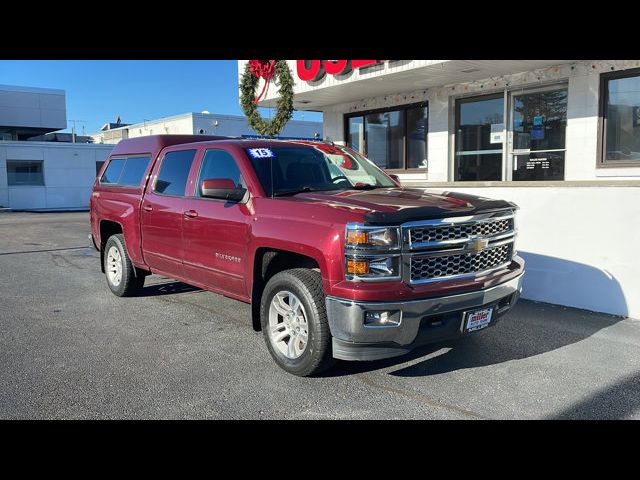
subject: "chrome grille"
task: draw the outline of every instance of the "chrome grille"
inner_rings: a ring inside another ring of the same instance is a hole
[[[515,223],[515,212],[510,211],[484,213],[465,217],[456,217],[410,222],[402,224],[403,249],[403,270],[402,277],[405,282],[415,284],[472,275],[497,269],[509,263],[514,255],[514,242],[516,234]]]
[[[508,232],[514,229],[513,218],[498,220],[473,223],[464,223],[456,225],[452,225],[412,228],[409,231],[411,244],[417,244],[427,242],[438,242],[450,240],[467,239],[477,236],[490,236]]]
[[[412,256],[410,262],[411,281],[414,282],[466,274],[485,271],[497,267],[506,263],[511,260],[512,252],[512,244],[511,243],[492,248],[488,248],[477,253],[472,253],[456,254],[440,256]]]

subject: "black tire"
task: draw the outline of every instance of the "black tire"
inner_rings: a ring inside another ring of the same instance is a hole
[[[330,368],[336,362],[332,356],[331,335],[327,318],[324,292],[320,273],[311,269],[298,268],[282,271],[276,274],[267,282],[262,295],[260,306],[260,320],[264,338],[271,355],[279,366],[288,372],[298,376],[309,376],[316,375]],[[273,297],[280,291],[288,291],[296,295],[304,307],[308,328],[308,340],[304,352],[298,357],[293,359],[286,356],[276,348],[269,336],[269,310]]]
[[[128,255],[125,246],[123,234],[117,234],[110,236],[105,245],[104,256],[104,266],[107,283],[111,291],[117,296],[123,297],[128,296],[135,296],[143,287],[145,279],[145,275],[141,272],[137,272]],[[120,282],[116,285],[111,281],[109,275],[108,254],[112,247],[116,248],[120,254],[122,269]]]

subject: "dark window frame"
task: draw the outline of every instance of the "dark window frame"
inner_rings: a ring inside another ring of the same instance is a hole
[[[392,174],[415,173],[426,173],[430,168],[407,168],[408,148],[409,148],[407,134],[407,111],[414,108],[427,108],[427,125],[425,139],[427,155],[427,161],[429,161],[428,148],[428,138],[430,122],[430,118],[429,101],[423,101],[400,105],[360,111],[348,113],[343,115],[343,131],[346,145],[350,148],[352,148],[349,142],[349,119],[355,117],[363,117],[363,126],[366,115],[373,114],[397,111],[401,111],[401,114],[404,124],[403,147],[404,157],[402,161],[404,168],[398,169],[390,169],[379,167],[384,171]],[[367,138],[366,127],[364,130],[364,138],[365,150],[368,145]],[[359,152],[364,156],[368,158],[367,152]]]
[[[626,168],[633,167],[640,168],[640,160],[624,161],[626,160],[606,160],[606,143],[607,121],[606,110],[608,103],[608,90],[607,85],[610,80],[614,80],[632,77],[640,77],[640,68],[635,68],[604,73],[600,74],[599,95],[598,126],[597,153],[597,159],[596,168]]]
[[[7,158],[5,161],[7,176],[7,188],[22,187],[42,187],[46,186],[44,168],[44,160],[40,160],[12,159]],[[36,183],[28,183],[20,184],[22,183],[15,184],[9,183],[9,162],[14,163],[38,163],[41,169],[41,173],[42,183],[34,184]]]
[[[149,175],[148,171],[152,162],[151,153],[146,154],[120,155],[112,157],[102,163],[106,163],[104,170],[98,179],[100,185],[111,188],[111,187],[120,188],[140,188],[144,182],[145,184]],[[146,157],[149,159],[145,171],[147,174],[143,176],[138,184],[125,184],[119,183],[121,177],[126,167],[126,164],[129,158],[139,158],[141,157]],[[124,160],[125,162],[118,178],[118,182],[110,183],[112,182],[103,182],[102,180],[109,166],[113,160]],[[99,170],[96,174],[97,176],[100,172]]]

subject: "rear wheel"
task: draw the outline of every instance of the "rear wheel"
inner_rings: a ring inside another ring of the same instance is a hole
[[[104,263],[104,268],[109,288],[116,296],[132,296],[138,293],[144,285],[145,275],[141,272],[137,272],[128,255],[125,246],[123,234],[117,234],[110,237],[107,241],[105,246]]]
[[[278,365],[288,372],[300,376],[310,376],[320,373],[332,366],[334,362],[331,349],[331,336],[327,320],[324,293],[320,274],[312,270],[300,268],[279,272],[269,280],[263,292],[260,308],[260,315],[263,334],[270,353]]]

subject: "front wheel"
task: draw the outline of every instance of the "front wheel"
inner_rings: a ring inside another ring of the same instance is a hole
[[[327,319],[324,293],[320,274],[313,270],[299,268],[279,272],[268,281],[263,292],[260,308],[261,327],[269,352],[279,366],[288,372],[300,376],[309,376],[317,374],[331,367],[334,362],[331,349],[331,336]]]
[[[104,256],[104,268],[109,288],[116,296],[132,296],[138,293],[143,286],[145,278],[141,272],[137,272],[128,255],[125,246],[123,234],[117,234],[110,237],[106,242]]]

